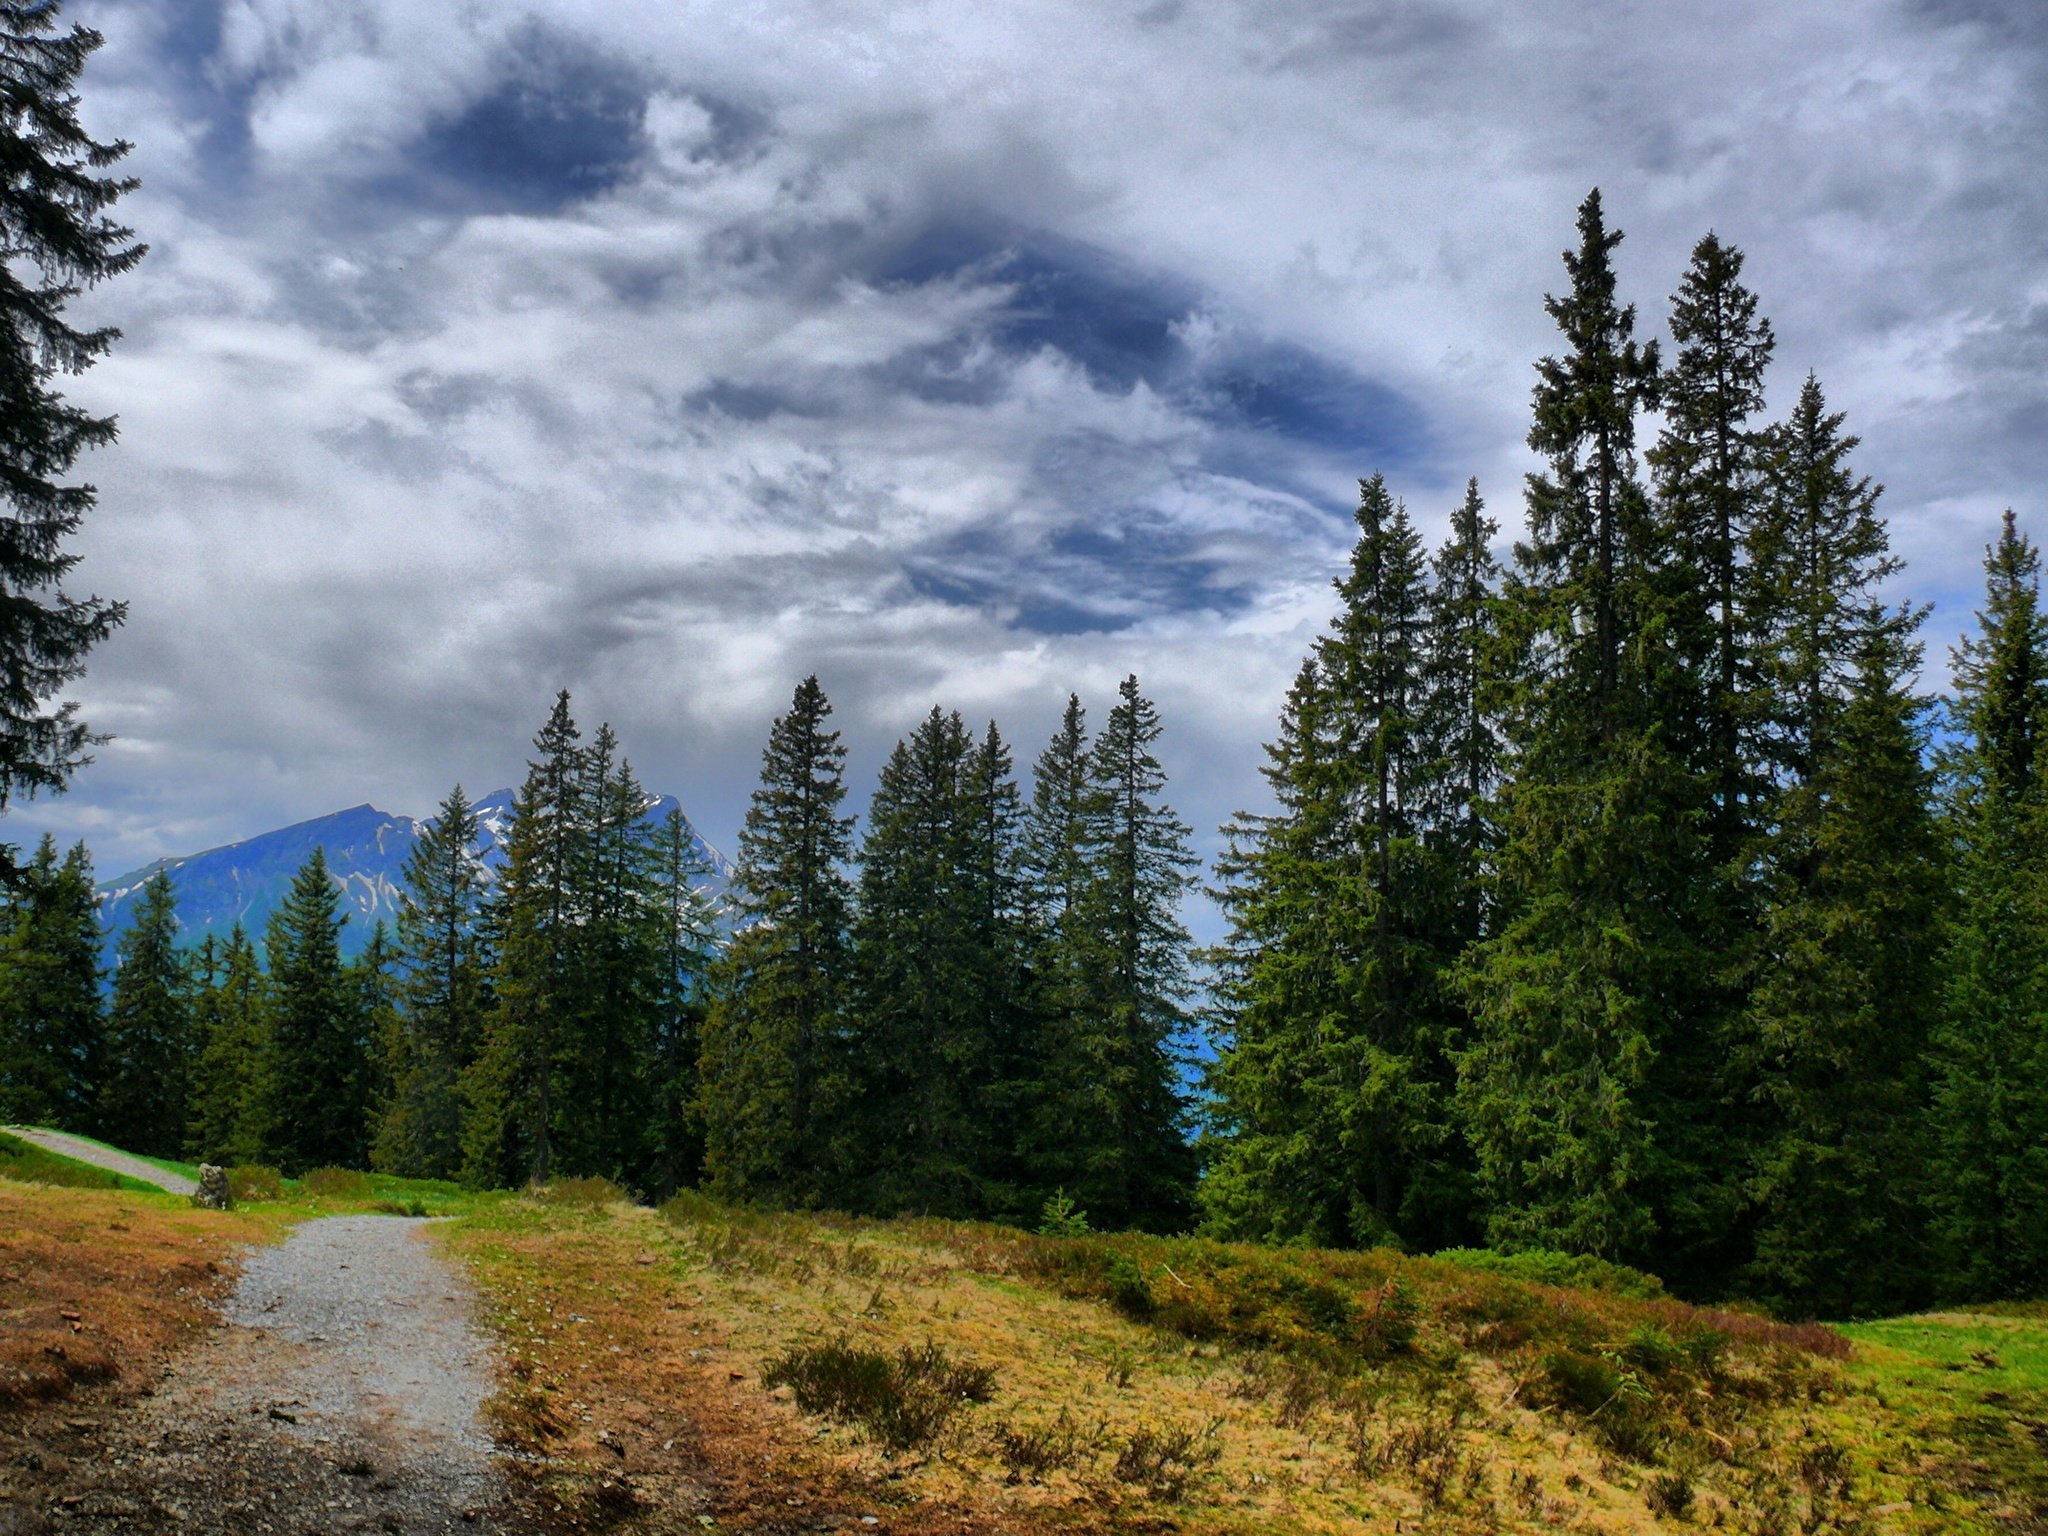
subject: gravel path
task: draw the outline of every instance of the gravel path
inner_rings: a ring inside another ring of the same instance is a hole
[[[424,1533],[526,1530],[508,1507],[479,1411],[490,1384],[490,1348],[469,1328],[468,1288],[426,1242],[423,1220],[353,1215],[308,1221],[282,1245],[252,1252],[217,1333],[182,1355],[152,1396],[111,1425],[104,1455],[80,1467],[46,1526],[25,1529],[154,1533],[174,1530],[200,1536],[297,1536],[356,1531]]]
[[[9,1124],[4,1128],[6,1133],[60,1155],[145,1182],[174,1194],[191,1196],[198,1187],[193,1180],[166,1170],[135,1156],[107,1148],[64,1132]]]

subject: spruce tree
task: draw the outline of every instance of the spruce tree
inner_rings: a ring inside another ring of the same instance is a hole
[[[1636,479],[1633,451],[1636,415],[1655,396],[1656,348],[1634,339],[1634,309],[1618,304],[1611,255],[1621,235],[1606,228],[1597,191],[1579,209],[1580,249],[1566,255],[1571,291],[1546,302],[1569,350],[1539,363],[1530,443],[1550,464],[1528,482],[1529,539],[1520,546],[1500,611],[1512,666],[1502,681],[1503,729],[1511,754],[1497,812],[1504,832],[1494,892],[1500,923],[1460,967],[1474,1031],[1460,1058],[1460,1099],[1494,1242],[1648,1259],[1661,1228],[1686,1222],[1674,1209],[1698,1187],[1698,1171],[1657,1134],[1662,1119],[1680,1123],[1694,1085],[1659,1062],[1698,1025],[1697,979],[1703,964],[1694,932],[1701,790],[1666,722],[1686,683],[1675,637],[1686,630],[1669,535]]]
[[[1925,758],[1924,703],[1907,690],[1918,649],[1905,640],[1917,616],[1867,608],[1862,655],[1814,777],[1786,796],[1786,813],[1764,938],[1768,961],[1752,1001],[1768,1130],[1754,1158],[1748,1187],[1757,1203],[1754,1258],[1744,1276],[1746,1292],[1805,1315],[1852,1316],[1901,1311],[1924,1297],[1927,1269],[1923,1236],[1925,1059],[1937,1008],[1941,872]]]
[[[1089,756],[1085,846],[1095,852],[1078,913],[1099,945],[1100,970],[1084,982],[1082,1007],[1063,1048],[1073,1051],[1080,1097],[1072,1127],[1067,1190],[1099,1223],[1177,1230],[1190,1211],[1195,1169],[1179,1084],[1179,1050],[1189,1023],[1189,939],[1179,917],[1179,904],[1193,882],[1187,828],[1161,798],[1166,778],[1151,749],[1163,730],[1156,709],[1129,675]]]
[[[126,142],[95,142],[78,123],[75,87],[87,60],[104,39],[82,25],[55,36],[58,6],[45,0],[9,0],[0,7],[0,225],[7,232],[0,267],[0,515],[0,578],[8,595],[8,621],[0,636],[0,812],[19,794],[62,788],[95,740],[70,703],[52,705],[53,696],[82,673],[86,653],[123,620],[126,607],[94,597],[74,598],[61,588],[80,556],[65,547],[97,500],[93,486],[63,481],[81,453],[114,440],[115,423],[68,402],[53,386],[60,375],[80,373],[106,352],[120,333],[110,326],[80,331],[63,314],[80,290],[132,268],[145,251],[108,212],[137,182],[105,173],[128,152]]]
[[[90,859],[82,842],[59,861],[53,839],[45,835],[10,899],[0,933],[0,1120],[90,1131],[97,1119],[102,1053],[101,940]]]
[[[575,884],[582,811],[583,757],[567,691],[562,690],[534,743],[535,754],[514,805],[505,858],[488,919],[493,936],[492,1002],[476,1059],[464,1073],[464,1178],[483,1187],[547,1181],[553,1174],[562,1054],[575,1046],[563,1037],[563,1021],[573,1015]]]
[[[198,1055],[188,1100],[187,1154],[191,1159],[229,1166],[257,1164],[265,1157],[270,1137],[270,1096],[274,1079],[270,1053],[268,1000],[258,954],[238,921],[224,943],[209,934],[194,959],[193,1019]]]
[[[1945,822],[1954,852],[1953,906],[1943,964],[1944,998],[1934,1057],[1931,1202],[1942,1279],[1956,1297],[2036,1296],[2048,1287],[2048,793],[2041,753],[2048,738],[2048,623],[2040,609],[2038,552],[2007,511],[1998,541],[1986,556],[1987,592],[1976,635],[1965,638],[1953,656],[1955,742],[1946,762]]]
[[[705,1021],[701,1073],[707,1174],[711,1189],[726,1197],[809,1205],[840,1196],[830,1160],[835,1117],[842,1107],[844,1016],[848,981],[851,887],[846,873],[852,817],[842,817],[844,746],[827,723],[832,709],[814,675],[797,686],[790,710],[774,724],[740,838],[732,891],[738,932],[714,971],[712,1006]]]
[[[850,1042],[857,1097],[850,1141],[860,1203],[872,1209],[961,1217],[987,1214],[986,1175],[996,1160],[985,1107],[995,1046],[977,997],[983,967],[973,893],[966,782],[973,745],[958,714],[934,707],[919,727],[892,750],[871,803],[860,851]]]
[[[350,983],[339,954],[339,932],[346,919],[340,910],[340,892],[317,845],[294,877],[287,895],[270,917],[265,939],[269,986],[271,1053],[269,1128],[273,1161],[290,1176],[323,1166],[364,1167],[367,1161],[369,1046],[360,987]]]
[[[962,782],[963,844],[962,898],[971,930],[968,1007],[991,1052],[981,1104],[989,1156],[981,1174],[981,1189],[992,1213],[1004,1220],[1035,1218],[1057,1187],[1046,1184],[1027,1154],[1039,1110],[1041,1064],[1048,1042],[1043,1031],[1045,1004],[1038,966],[1042,936],[1036,925],[1025,845],[1025,809],[1008,745],[992,720],[968,757]]]
[[[399,1016],[390,1068],[392,1094],[377,1128],[372,1154],[377,1168],[412,1177],[454,1178],[462,1167],[462,1079],[477,1052],[487,1000],[478,926],[487,880],[478,854],[476,814],[459,784],[449,792],[406,860],[397,916],[396,953]]]
[[[1349,968],[1340,935],[1348,925],[1348,807],[1341,787],[1352,777],[1335,750],[1329,700],[1318,660],[1313,653],[1298,670],[1261,770],[1273,793],[1274,811],[1239,813],[1224,829],[1226,844],[1213,893],[1228,923],[1227,937],[1208,957],[1214,972],[1216,1053],[1207,1071],[1210,1162],[1199,1190],[1207,1230],[1218,1237],[1273,1242],[1301,1240],[1332,1246],[1350,1239],[1353,1180],[1333,1163],[1329,1134],[1332,1107],[1344,1093],[1342,1062],[1351,1033]]]
[[[175,892],[167,873],[160,869],[144,886],[130,926],[117,943],[113,990],[108,1014],[100,1122],[105,1136],[129,1151],[169,1158],[183,1150],[189,1072],[194,1051],[187,972],[178,946]]]
[[[615,732],[605,723],[583,755],[572,860],[572,927],[567,960],[574,979],[564,1015],[569,1038],[562,1056],[561,1163],[565,1169],[640,1183],[648,1165],[654,1038],[653,1000],[661,952],[653,882],[652,831],[644,819],[650,799],[620,752]]]
[[[656,828],[651,843],[652,913],[659,923],[656,938],[659,958],[650,995],[655,1076],[651,1112],[651,1192],[661,1197],[698,1182],[703,1173],[704,1131],[698,1085],[707,980],[717,947],[717,917],[703,886],[715,871],[680,808],[671,808]]]

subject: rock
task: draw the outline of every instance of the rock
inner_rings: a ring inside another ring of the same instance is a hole
[[[231,1208],[232,1202],[226,1169],[210,1164],[201,1164],[199,1171],[198,1187],[192,1198],[195,1205],[206,1209],[226,1210]]]

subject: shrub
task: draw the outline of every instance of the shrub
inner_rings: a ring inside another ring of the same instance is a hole
[[[300,1177],[299,1184],[301,1189],[319,1197],[339,1199],[366,1199],[372,1194],[372,1182],[368,1175],[357,1171],[331,1166],[313,1169]]]
[[[1692,1477],[1684,1470],[1675,1469],[1651,1475],[1644,1487],[1645,1503],[1651,1512],[1662,1517],[1681,1520],[1687,1517],[1691,1509],[1694,1495]]]
[[[1110,1259],[1108,1277],[1111,1300],[1120,1312],[1136,1320],[1150,1320],[1156,1310],[1152,1289],[1141,1267],[1127,1255],[1117,1254]]]
[[[933,1443],[964,1404],[989,1402],[995,1389],[992,1368],[951,1360],[932,1342],[917,1350],[906,1348],[891,1356],[841,1340],[795,1348],[766,1364],[762,1380],[770,1389],[788,1385],[800,1409],[854,1423],[892,1450],[905,1451]]]
[[[1007,1422],[997,1427],[993,1436],[996,1456],[1009,1471],[1009,1481],[1040,1480],[1048,1473],[1073,1467],[1081,1461],[1083,1452],[1079,1430],[1067,1410],[1063,1408],[1051,1423],[1029,1425]]]
[[[599,1208],[618,1202],[630,1202],[633,1196],[610,1179],[599,1177],[573,1177],[553,1180],[545,1184],[533,1186],[530,1191],[534,1197],[550,1204]]]
[[[402,1200],[382,1199],[376,1202],[374,1208],[378,1213],[406,1217],[425,1217],[429,1214],[428,1209],[423,1201],[417,1198]]]
[[[1360,1350],[1368,1359],[1384,1359],[1407,1352],[1413,1345],[1417,1331],[1417,1305],[1411,1291],[1397,1278],[1390,1278],[1381,1286],[1366,1294],[1359,1303],[1353,1329]]]
[[[284,1180],[278,1169],[267,1165],[251,1164],[231,1167],[226,1171],[231,1199],[237,1204],[253,1201],[277,1200],[284,1195]]]
[[[1119,1481],[1145,1488],[1153,1497],[1170,1501],[1183,1499],[1193,1478],[1220,1459],[1220,1448],[1215,1442],[1215,1424],[1205,1428],[1181,1425],[1156,1427],[1140,1426],[1119,1450],[1111,1471]]]
[[[1433,1256],[1438,1261],[1532,1283],[1567,1288],[1594,1290],[1645,1300],[1664,1298],[1666,1291],[1659,1277],[1611,1261],[1553,1250],[1528,1250],[1515,1252],[1464,1248],[1444,1250]]]

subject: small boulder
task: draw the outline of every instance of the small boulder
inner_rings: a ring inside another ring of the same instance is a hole
[[[202,1164],[199,1169],[198,1187],[192,1198],[195,1205],[206,1209],[225,1210],[232,1208],[232,1201],[227,1174],[224,1168],[209,1164]]]

